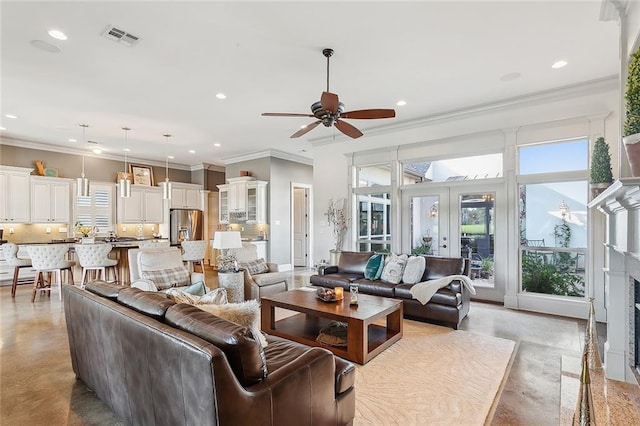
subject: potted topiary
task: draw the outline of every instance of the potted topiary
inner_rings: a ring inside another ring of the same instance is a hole
[[[592,194],[594,198],[604,191],[613,181],[613,177],[611,167],[611,157],[609,151],[609,147],[606,143],[604,137],[599,137],[596,141],[594,145],[591,163],[590,180]]]
[[[640,176],[640,51],[635,51],[630,58],[625,96],[626,104],[626,118],[623,131],[623,141],[627,155],[631,168],[632,176],[636,177]]]

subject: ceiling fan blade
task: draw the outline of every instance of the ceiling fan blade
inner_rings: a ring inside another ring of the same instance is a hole
[[[372,119],[391,118],[395,117],[395,110],[391,109],[366,109],[364,110],[358,110],[345,112],[340,114],[341,118],[358,119]]]
[[[343,133],[348,136],[355,139],[360,137],[364,134],[362,132],[352,125],[346,122],[339,120],[335,122],[335,127]]]
[[[271,116],[290,117],[315,117],[311,114],[295,113],[263,113],[260,115],[265,116]]]
[[[305,134],[313,129],[321,123],[320,119],[317,121],[309,124],[299,130],[289,137],[292,138],[297,138]]]
[[[320,102],[323,109],[332,113],[336,113],[338,109],[339,105],[339,100],[338,95],[330,92],[323,92],[321,98]]]

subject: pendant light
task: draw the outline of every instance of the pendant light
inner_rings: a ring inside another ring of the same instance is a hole
[[[161,184],[163,191],[163,199],[167,200],[171,200],[171,183],[169,179],[168,170],[168,150],[170,134],[163,134],[166,138],[166,142],[165,163],[165,181]]]
[[[77,178],[77,197],[89,197],[89,179],[85,177],[85,156],[83,152],[82,157],[82,170],[81,177]],[[88,125],[84,124],[80,124],[83,130],[83,142],[87,143],[85,132]]]
[[[124,152],[124,171],[121,178],[119,180],[119,194],[121,198],[131,198],[131,182],[127,168],[128,132],[131,129],[127,127],[121,127],[125,132],[124,146],[123,150]]]

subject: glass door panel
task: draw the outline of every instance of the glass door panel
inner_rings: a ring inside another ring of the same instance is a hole
[[[448,207],[449,193],[447,189],[443,191],[421,191],[420,195],[403,195],[404,205],[410,207],[403,209],[403,253],[426,254],[442,256],[449,256],[449,226]]]
[[[495,192],[477,192],[459,195],[459,206],[460,218],[459,222],[460,244],[460,256],[469,259],[470,265],[470,276],[474,284],[494,287],[494,257],[495,235]]]

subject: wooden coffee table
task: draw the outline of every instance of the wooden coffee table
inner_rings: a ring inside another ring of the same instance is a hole
[[[343,300],[335,302],[324,302],[316,297],[315,288],[311,287],[312,291],[297,289],[262,298],[261,327],[264,332],[311,346],[319,346],[328,349],[338,356],[360,364],[365,364],[401,338],[403,333],[402,322],[403,315],[402,302],[396,299],[360,294],[358,297],[359,305],[350,305],[348,293]],[[347,348],[318,343],[315,339],[321,330],[333,321],[339,321],[347,324]],[[276,321],[275,316],[275,308],[288,309],[299,313]],[[381,320],[386,318],[386,326],[380,324]]]

